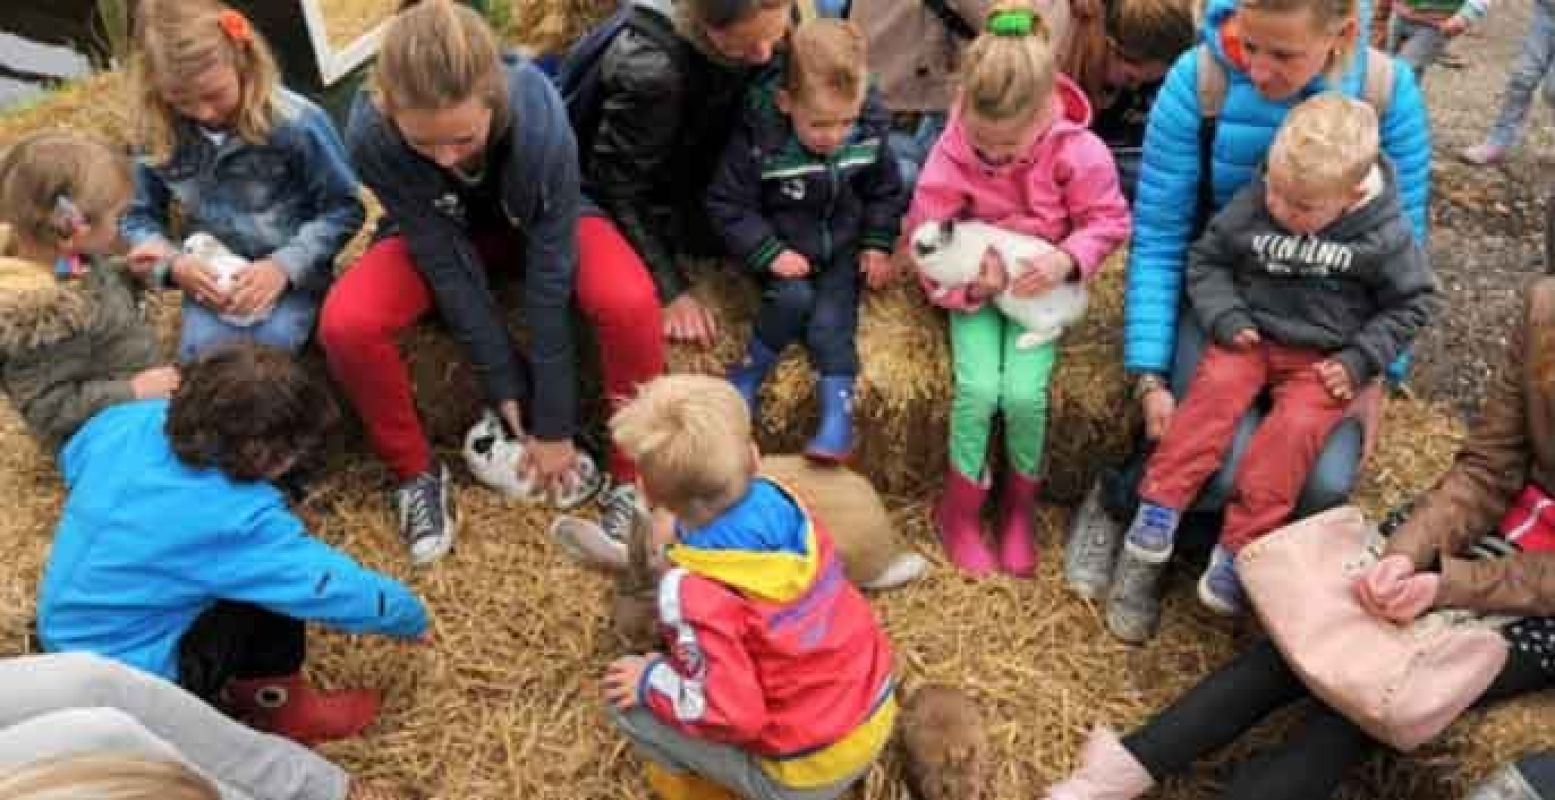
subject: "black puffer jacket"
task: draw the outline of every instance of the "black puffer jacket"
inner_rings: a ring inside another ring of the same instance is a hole
[[[733,124],[739,116],[745,85],[754,70],[716,64],[684,39],[678,39],[673,52],[646,35],[628,27],[610,44],[601,61],[601,104],[599,125],[581,153],[584,192],[613,219],[650,269],[661,301],[667,304],[689,288],[675,261],[676,246],[710,239],[701,202]],[[666,15],[668,2],[644,3]]]

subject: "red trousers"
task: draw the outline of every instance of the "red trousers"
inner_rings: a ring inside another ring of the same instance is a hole
[[[1335,399],[1327,392],[1313,367],[1327,357],[1319,352],[1266,342],[1246,352],[1210,344],[1200,362],[1185,397],[1148,464],[1140,490],[1140,498],[1178,511],[1189,507],[1206,481],[1222,466],[1240,420],[1266,385],[1270,388],[1274,406],[1255,431],[1233,481],[1233,491],[1226,508],[1220,544],[1234,554],[1251,541],[1285,523],[1332,429],[1350,412],[1351,402]]]
[[[410,376],[398,345],[399,334],[433,309],[433,298],[402,237],[389,237],[374,244],[337,281],[324,302],[320,315],[319,334],[331,372],[363,419],[373,449],[402,482],[430,467],[430,448],[414,405]],[[644,263],[608,219],[587,215],[578,222],[579,265],[576,274],[577,303],[597,332],[605,391],[614,405],[630,397],[637,385],[663,373],[665,361],[659,301]],[[489,270],[496,271],[519,260],[508,236],[478,241]],[[609,468],[612,476],[621,481],[635,480],[635,467],[618,453],[612,452]]]

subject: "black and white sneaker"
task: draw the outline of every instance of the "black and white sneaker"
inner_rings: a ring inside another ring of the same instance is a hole
[[[601,513],[600,526],[611,539],[624,543],[629,540],[635,516],[638,510],[647,510],[634,484],[627,483],[617,483],[600,496]]]
[[[456,522],[451,506],[448,488],[449,474],[445,465],[436,462],[428,471],[414,477],[396,489],[396,499],[399,515],[400,535],[405,542],[413,563],[422,566],[433,563],[447,553],[453,544],[456,531]]]

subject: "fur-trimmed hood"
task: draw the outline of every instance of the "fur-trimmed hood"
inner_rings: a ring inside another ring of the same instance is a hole
[[[33,262],[11,257],[0,257],[0,355],[54,344],[86,329],[93,315],[94,300],[83,283],[61,283],[43,267]]]

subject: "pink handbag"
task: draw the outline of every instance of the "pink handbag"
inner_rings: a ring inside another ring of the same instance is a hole
[[[1347,505],[1295,522],[1247,545],[1237,558],[1238,575],[1262,623],[1287,662],[1314,695],[1377,739],[1405,752],[1435,737],[1484,693],[1506,662],[1509,646],[1497,629],[1509,619],[1458,611],[1433,611],[1404,626],[1371,616],[1353,596],[1352,579],[1378,561],[1383,542],[1358,509]]]

